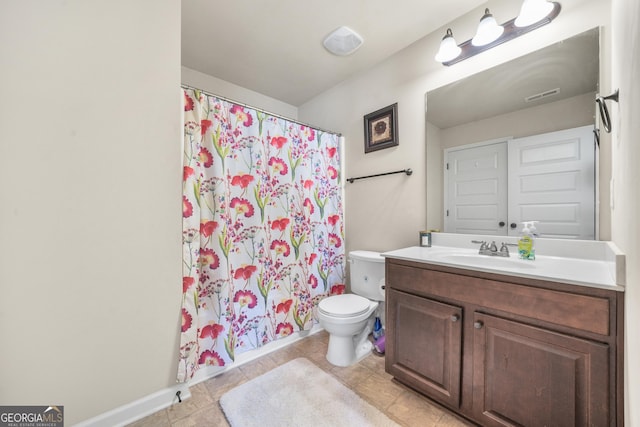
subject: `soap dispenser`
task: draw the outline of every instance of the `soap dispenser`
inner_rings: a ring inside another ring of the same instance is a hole
[[[535,260],[535,238],[537,235],[537,231],[535,225],[538,221],[526,221],[522,223],[524,228],[521,231],[520,236],[518,240],[518,250],[520,259],[529,260]]]

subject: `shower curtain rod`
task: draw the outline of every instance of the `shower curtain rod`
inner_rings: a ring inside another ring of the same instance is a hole
[[[343,135],[341,133],[324,129],[287,117],[271,112],[267,111],[263,109],[230,99],[226,97],[222,96],[197,88],[188,85],[182,84],[181,87],[185,89],[197,90],[209,96],[212,96],[224,101],[230,102],[243,107],[253,109],[272,116],[295,123],[304,126],[327,133],[335,134],[340,137]]]

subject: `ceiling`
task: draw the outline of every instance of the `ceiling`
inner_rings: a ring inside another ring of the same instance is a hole
[[[233,1],[211,0],[182,0],[182,65],[279,100],[294,106],[299,106],[350,77],[366,70],[442,26],[485,2],[484,0],[397,0],[392,3],[387,0],[240,0]],[[352,55],[344,57],[334,56],[324,49],[322,41],[330,32],[343,25],[352,28],[365,39],[363,45]]]

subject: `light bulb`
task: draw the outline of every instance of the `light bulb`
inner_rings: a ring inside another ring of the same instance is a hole
[[[498,25],[495,19],[489,11],[489,9],[485,9],[485,13],[479,23],[476,35],[472,38],[472,45],[477,46],[483,46],[489,44],[499,38],[504,33],[504,28]]]
[[[461,48],[457,44],[453,36],[451,29],[447,29],[446,35],[443,38],[438,52],[435,57],[435,60],[442,63],[450,61],[456,58],[461,52]]]
[[[554,8],[554,4],[546,0],[524,0],[519,16],[516,19],[514,23],[516,27],[526,27],[538,22],[545,18]]]

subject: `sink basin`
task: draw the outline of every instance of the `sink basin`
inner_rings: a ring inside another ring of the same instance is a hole
[[[490,256],[475,254],[443,254],[437,257],[444,262],[449,262],[457,264],[461,264],[489,268],[523,269],[536,269],[535,262],[509,257]]]
[[[443,233],[436,236],[446,240],[447,245],[434,245],[430,247],[413,246],[384,253],[383,257],[404,261],[438,265],[475,271],[566,283],[624,291],[624,256],[611,242],[595,241],[565,241],[561,239],[543,239],[547,253],[538,253],[535,261],[521,260],[515,250],[507,257],[480,255],[477,247],[469,247],[468,241],[476,240],[478,236],[450,235]],[[584,259],[567,256],[567,253],[584,255]]]

